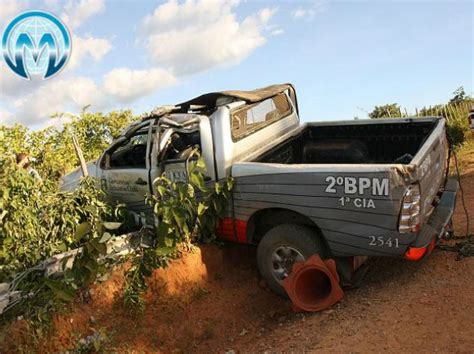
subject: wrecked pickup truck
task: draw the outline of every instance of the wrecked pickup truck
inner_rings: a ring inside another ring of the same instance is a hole
[[[155,193],[153,180],[163,173],[173,180],[186,180],[186,160],[197,146],[207,165],[207,180],[218,181],[230,175],[235,181],[232,197],[218,231],[222,239],[241,243],[258,245],[258,268],[270,287],[279,294],[284,295],[283,281],[288,275],[294,262],[303,261],[313,254],[338,260],[352,259],[356,256],[403,256],[410,260],[418,260],[429,254],[449,223],[454,209],[457,184],[446,177],[448,146],[444,119],[440,117],[358,120],[300,124],[296,94],[293,85],[283,83],[252,91],[226,91],[206,94],[174,106],[161,107],[127,129],[120,138],[111,145],[96,162],[89,164],[89,173],[97,178],[110,197],[127,204],[130,209],[146,219],[152,215],[150,207],[143,201],[146,193]],[[77,187],[80,170],[64,177],[63,190]]]

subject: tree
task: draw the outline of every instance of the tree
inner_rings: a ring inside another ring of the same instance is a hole
[[[402,115],[400,107],[397,103],[393,103],[391,104],[387,104],[380,106],[375,106],[373,111],[369,113],[369,117],[373,119],[377,118],[396,117],[401,117]]]
[[[466,134],[469,130],[467,118],[468,113],[474,103],[474,99],[466,94],[464,89],[462,86],[453,91],[453,96],[448,102],[418,109],[411,116],[415,117],[438,116],[446,117],[447,125],[448,139],[451,145],[455,147],[461,146],[466,137]],[[374,110],[368,114],[370,118],[395,117],[399,117],[403,116],[399,106],[395,103],[379,106],[375,106]],[[405,116],[410,116],[405,110]]]
[[[130,110],[114,111],[105,114],[100,112],[92,113],[84,109],[79,115],[65,114],[57,114],[52,118],[68,118],[69,122],[64,124],[62,128],[49,127],[36,131],[31,131],[20,123],[13,126],[0,126],[0,155],[8,155],[13,156],[17,153],[24,152],[37,159],[35,167],[45,179],[57,180],[63,175],[74,168],[79,164],[72,142],[71,131],[75,134],[78,139],[83,151],[85,159],[89,161],[97,159],[100,155],[120,134],[135,118]]]
[[[463,86],[459,86],[453,93],[454,97],[450,99],[449,104],[455,104],[465,102],[465,101],[470,99],[471,98],[467,97]]]

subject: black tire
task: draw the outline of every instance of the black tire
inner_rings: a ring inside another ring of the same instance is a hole
[[[268,285],[274,292],[283,297],[289,298],[283,286],[282,281],[276,280],[275,266],[273,259],[274,253],[281,248],[289,247],[299,252],[306,261],[311,255],[318,254],[324,259],[326,255],[325,248],[320,236],[316,230],[302,225],[286,224],[282,224],[273,228],[265,234],[258,246],[257,255],[257,262],[260,273]]]

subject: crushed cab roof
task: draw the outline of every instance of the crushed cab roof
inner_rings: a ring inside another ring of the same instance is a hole
[[[261,101],[290,89],[294,92],[294,88],[292,84],[287,83],[285,84],[276,84],[253,90],[248,91],[236,90],[231,90],[207,93],[176,105],[169,105],[157,107],[152,111],[143,115],[141,120],[145,120],[157,118],[174,113],[187,113],[191,111],[209,111],[219,106],[218,99],[223,98],[231,98],[244,101],[248,103],[253,103]]]
[[[222,91],[218,92],[207,93],[182,103],[178,104],[183,110],[187,111],[190,106],[204,106],[210,108],[217,107],[217,100],[222,97],[227,97],[239,99],[249,103],[252,103],[264,100],[275,95],[285,91],[290,88],[294,87],[288,83],[286,84],[277,84],[249,91],[233,90]]]

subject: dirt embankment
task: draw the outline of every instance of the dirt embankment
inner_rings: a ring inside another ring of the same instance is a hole
[[[123,307],[121,300],[123,281],[123,269],[117,269],[106,282],[93,286],[90,292],[91,297],[87,302],[77,301],[69,306],[66,314],[56,315],[51,333],[41,338],[32,338],[31,332],[23,321],[18,321],[8,328],[9,334],[0,346],[6,352],[35,348],[42,352],[54,352],[74,348],[80,339],[92,334],[94,330],[102,329],[109,339],[104,344],[106,349],[119,351],[132,350],[139,352],[202,351],[216,351],[219,347],[223,349],[245,335],[254,335],[266,326],[265,320],[290,314],[290,303],[262,288],[256,269],[254,247],[230,245],[220,247],[213,245],[204,245],[172,263],[169,268],[155,271],[149,282],[149,291],[146,297],[146,310],[142,315],[132,316]]]
[[[95,329],[105,332],[108,339],[100,345],[107,351],[150,352],[221,352],[231,350],[238,352],[272,351],[373,352],[385,351],[422,352],[447,351],[474,352],[474,257],[456,261],[456,254],[437,250],[427,259],[419,263],[410,263],[401,259],[373,259],[366,279],[360,288],[346,292],[345,298],[331,309],[316,314],[296,314],[291,311],[291,304],[268,291],[259,278],[255,263],[255,249],[249,247],[230,245],[224,247],[204,246],[172,264],[168,269],[156,271],[150,281],[150,290],[147,295],[145,312],[139,316],[130,316],[121,304],[120,296],[123,280],[121,269],[116,270],[107,281],[92,288],[89,302],[78,301],[70,305],[68,312],[56,316],[50,334],[34,337],[23,322],[19,321],[3,329],[3,340],[0,344],[1,352],[28,351],[53,352],[75,348],[79,339],[91,334]],[[461,154],[463,173],[462,179],[467,207],[474,215],[474,152]],[[454,220],[457,233],[464,232],[466,220],[459,202]],[[474,233],[474,221],[471,220],[471,233]]]

